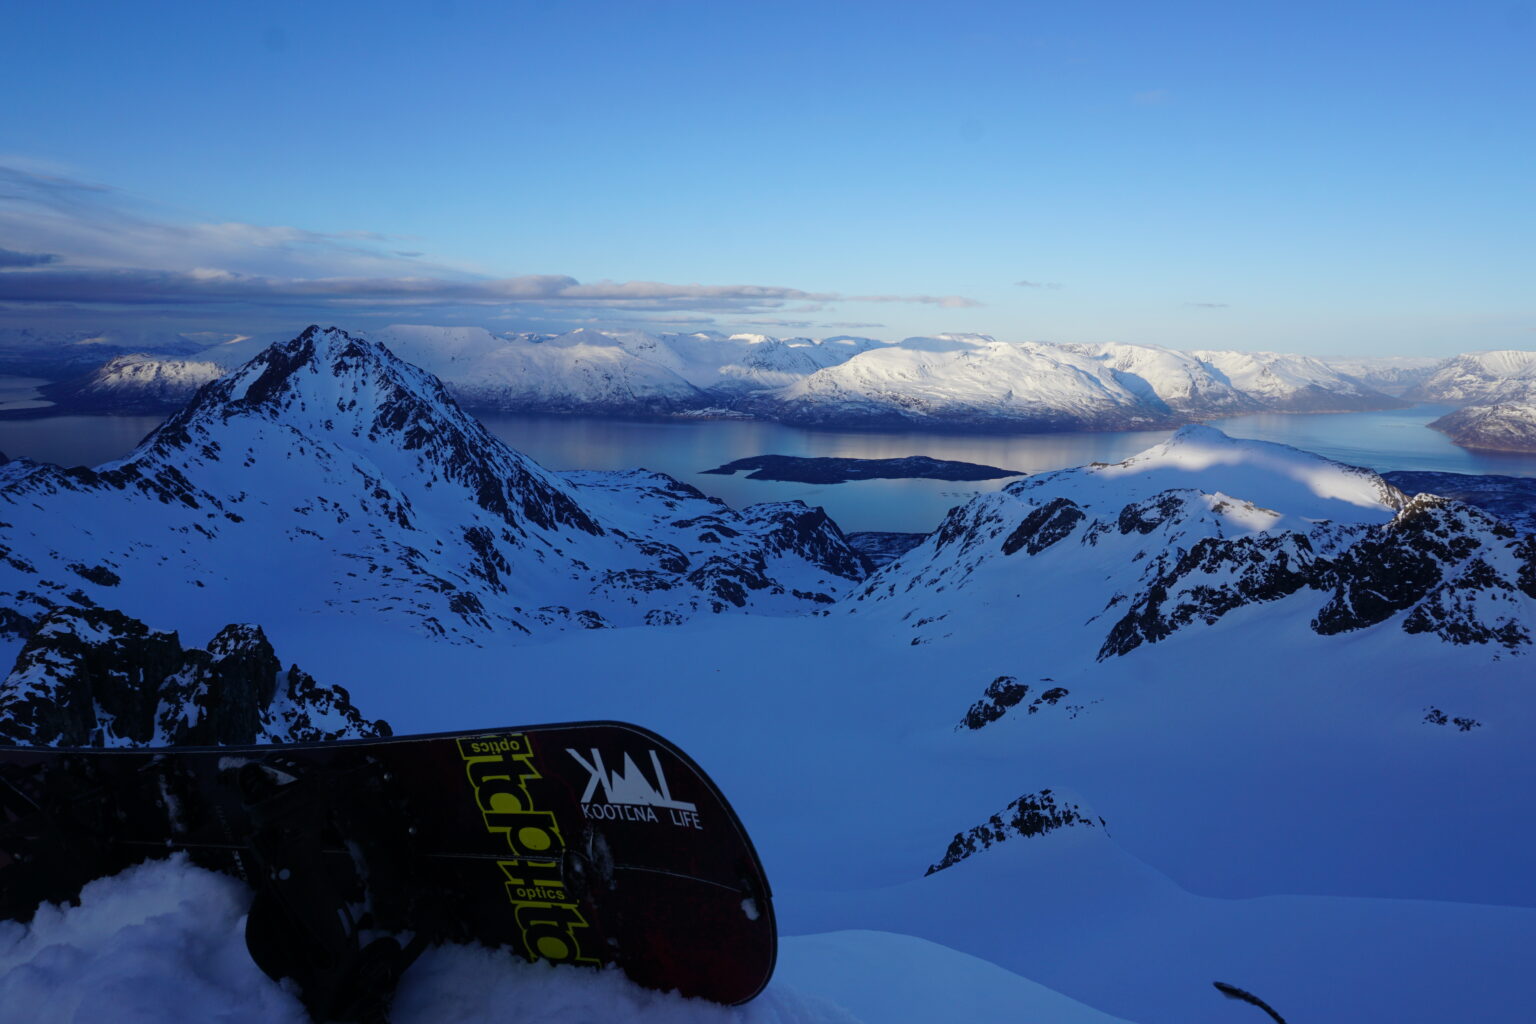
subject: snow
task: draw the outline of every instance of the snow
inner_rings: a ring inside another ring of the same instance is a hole
[[[1444,432],[1457,444],[1472,449],[1526,452],[1536,451],[1536,381],[1512,380],[1503,383],[1480,399],[1479,403],[1463,407],[1435,420],[1430,426]]]
[[[1291,518],[1285,525],[1295,525],[1295,519],[1349,522],[1384,522],[1391,518],[1404,499],[1375,474],[1282,444],[1233,438],[1208,425],[1183,427],[1171,439],[1120,463],[1061,472],[1075,475],[1075,492],[1125,504],[1170,488],[1193,488],[1212,493],[1219,489],[1264,508],[1282,511]]]
[[[244,944],[242,919],[250,897],[240,882],[175,861],[145,864],[118,877],[90,883],[82,893],[78,907],[43,906],[29,925],[0,921],[0,1002],[8,1019],[43,1024],[73,1024],[93,1020],[146,1024],[177,1020],[220,1020],[235,1024],[308,1024],[299,1001],[270,981],[252,962]]]
[[[427,951],[405,976],[390,1012],[395,1024],[500,1024],[514,1005],[520,1022],[624,1021],[645,1024],[927,1024],[937,1020],[1014,1020],[1024,1024],[1113,1024],[1113,1019],[985,962],[912,937],[857,930],[785,941],[779,975],[764,993],[746,1007],[730,1008],[637,987],[615,970],[594,971],[525,962],[505,950],[448,945]],[[260,972],[246,952],[242,929],[250,894],[233,879],[199,869],[179,857],[150,862],[85,887],[77,907],[45,905],[31,923],[0,922],[0,1002],[9,1018],[41,1024],[74,1024],[88,1020],[149,1024],[175,1020],[216,1020],[229,1024],[309,1024],[299,1000]],[[942,989],[928,982],[938,976],[948,981]]]
[[[1489,399],[1508,382],[1536,380],[1536,352],[1516,350],[1498,350],[1462,354],[1452,357],[1434,370],[1419,388],[1418,394],[1432,401],[1479,403]]]
[[[1244,392],[1263,398],[1285,399],[1310,387],[1319,387],[1345,394],[1355,394],[1360,390],[1322,362],[1312,357],[1265,352],[1201,351],[1190,352],[1220,373],[1233,385]]]
[[[542,631],[485,630],[464,644],[400,626],[401,589],[316,571],[344,548],[326,517],[374,518],[406,499],[423,534],[384,533],[421,551],[469,514],[438,449],[367,437],[374,401],[320,375],[268,418],[232,415],[197,440],[221,445],[220,460],[186,448],[184,477],[253,519],[326,534],[238,532],[250,549],[204,541],[193,527],[234,528],[148,496],[123,505],[44,488],[7,508],[8,545],[68,580],[67,560],[124,562],[122,588],[90,591],[103,601],[132,600],[154,628],[208,636],[229,609],[252,608],[279,653],[405,733],[585,719],[635,720],[673,739],[710,773],[741,816],[768,868],[782,940],[780,973],[760,1000],[732,1011],[636,990],[620,977],[513,963],[494,952],[449,948],[428,955],[401,986],[398,1019],[478,1022],[516,1012],[525,1019],[798,1022],[977,1020],[1182,1024],[1255,1018],[1211,987],[1217,980],[1251,990],[1293,1021],[1388,1020],[1401,1024],[1520,1019],[1536,994],[1525,960],[1536,945],[1536,880],[1529,868],[1536,772],[1530,650],[1405,630],[1408,610],[1326,636],[1312,622],[1333,589],[1304,588],[1250,600],[1119,653],[1100,653],[1109,629],[1167,573],[1169,599],[1224,592],[1250,563],[1212,562],[1173,572],[1196,547],[1300,563],[1421,522],[1455,543],[1436,566],[1476,619],[1536,624],[1536,602],[1516,586],[1457,587],[1470,559],[1504,582],[1530,563],[1514,533],[1461,506],[1404,498],[1373,474],[1283,446],[1235,440],[1197,426],[1129,460],[1029,478],[957,510],[941,531],[831,605],[693,618],[679,625]],[[0,923],[0,1004],[38,1020],[131,1019],[292,1020],[293,1002],[243,960],[240,887],[172,861],[92,886],[78,909],[45,910],[34,928]],[[703,509],[652,473],[555,475],[502,453],[496,467],[571,500],[612,531],[647,537],[668,502]],[[644,561],[615,541],[561,527],[503,551],[521,586],[571,594],[572,555],[597,568]],[[1022,796],[1047,789],[1104,824],[1012,838],[929,875],[950,842]],[[956,726],[1001,675],[1068,693],[1055,704],[1022,703],[977,731]],[[1004,553],[1005,537],[1057,498],[1084,512],[1053,544]],[[919,348],[857,354],[894,367],[992,352],[992,340],[950,338]],[[1113,388],[1114,366],[1069,352],[1084,387]],[[311,598],[336,583],[372,603],[340,610]],[[1467,733],[1425,721],[1429,707],[1482,723]],[[383,572],[403,573],[400,548],[367,548]],[[468,426],[437,415],[434,438]],[[352,420],[334,410],[355,398],[366,407]],[[7,488],[35,471],[5,467]],[[17,574],[11,591],[45,573]]]

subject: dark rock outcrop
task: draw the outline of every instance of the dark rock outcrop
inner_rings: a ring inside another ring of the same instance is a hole
[[[1056,543],[1069,535],[1086,516],[1082,509],[1069,499],[1056,498],[1029,513],[1003,542],[1002,550],[1005,555],[1012,555],[1022,549],[1033,555]]]
[[[1531,636],[1517,595],[1536,596],[1536,540],[1521,540],[1510,526],[1473,507],[1431,495],[1418,495],[1384,526],[1319,524],[1306,533],[1293,531],[1236,538],[1207,537],[1184,549],[1161,552],[1154,559],[1142,587],[1112,627],[1099,653],[1099,659],[1125,654],[1142,644],[1160,641],[1193,622],[1210,624],[1237,608],[1278,600],[1308,589],[1328,595],[1311,619],[1312,630],[1323,636],[1369,628],[1401,614],[1406,633],[1430,633],[1454,644],[1494,644],[1512,651],[1531,645]]]
[[[955,836],[940,861],[928,867],[925,876],[948,868],[973,855],[1010,838],[1037,836],[1068,826],[1105,826],[1102,818],[1095,820],[1084,814],[1080,806],[1064,802],[1058,804],[1051,790],[1045,789],[1036,794],[1027,794],[1012,801],[1000,812],[989,817],[987,821]]]
[[[228,625],[203,649],[183,648],[176,634],[154,631],[142,622],[114,610],[62,608],[48,616],[24,646],[10,675],[0,685],[0,740],[18,744],[73,746],[213,745],[313,741],[390,735],[387,723],[364,719],[342,687],[323,687],[295,665],[285,670],[259,626]]]
[[[1536,533],[1536,478],[1516,477],[1491,474],[1474,474],[1422,471],[1390,471],[1382,474],[1384,479],[1408,494],[1430,493],[1476,506],[1523,532]]]

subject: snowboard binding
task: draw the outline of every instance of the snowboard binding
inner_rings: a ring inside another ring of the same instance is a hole
[[[220,780],[237,790],[253,829],[248,847],[239,854],[246,878],[256,893],[246,924],[246,944],[256,964],[274,980],[291,979],[314,1020],[383,1024],[398,979],[428,945],[442,938],[425,906],[431,896],[415,880],[415,826],[390,789],[391,774],[368,761],[350,769],[319,772],[276,755],[225,768]]]

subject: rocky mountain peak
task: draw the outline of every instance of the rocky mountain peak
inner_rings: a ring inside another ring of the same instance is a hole
[[[323,442],[341,440],[350,448],[359,442],[379,469],[456,482],[469,490],[476,504],[500,517],[519,534],[531,525],[545,530],[566,527],[597,535],[603,529],[574,502],[558,479],[490,435],[477,420],[463,411],[436,377],[396,357],[383,345],[336,328],[311,326],[290,340],[271,345],[239,369],[201,388],[191,402],[152,434],[140,451],[159,455],[174,466],[182,464],[189,448],[212,460],[249,437],[254,421],[279,425],[285,433]]]

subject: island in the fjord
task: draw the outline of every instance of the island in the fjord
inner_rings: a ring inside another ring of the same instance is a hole
[[[770,481],[827,484],[876,479],[931,479],[949,481],[978,481],[1025,475],[1019,471],[959,461],[934,459],[926,456],[880,459],[764,455],[735,460],[703,473],[729,475],[750,470],[746,478]]]

